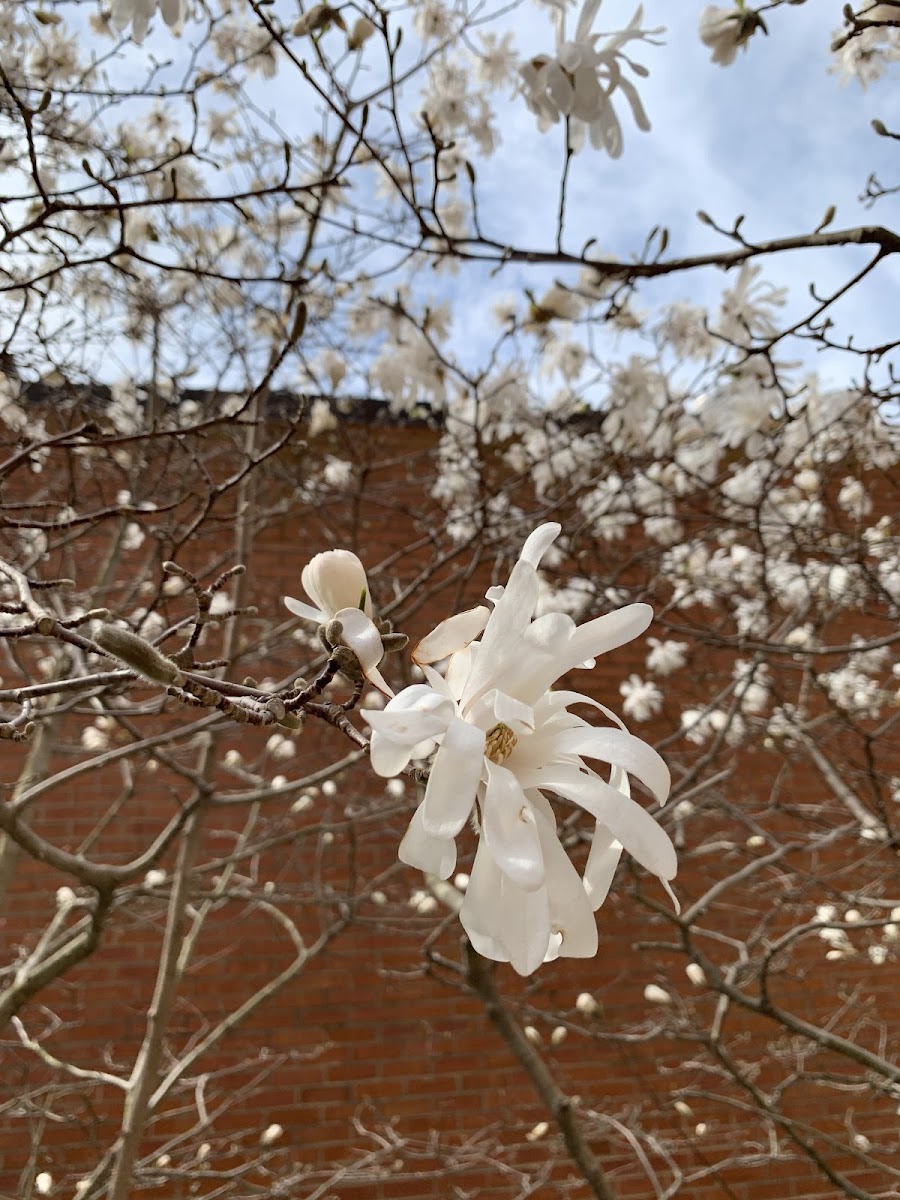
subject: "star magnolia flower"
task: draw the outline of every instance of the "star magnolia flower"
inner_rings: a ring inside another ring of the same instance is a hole
[[[617,89],[625,96],[639,129],[647,131],[650,125],[635,87],[623,74],[622,63],[633,66],[621,50],[629,40],[643,39],[662,30],[645,31],[641,28],[642,10],[640,5],[626,29],[608,38],[602,47],[597,46],[600,35],[590,32],[602,0],[585,0],[572,41],[565,37],[565,10],[561,7],[557,15],[556,56],[539,55],[519,69],[525,101],[538,118],[539,128],[543,131],[559,121],[562,115],[569,117],[571,149],[580,150],[587,132],[595,149],[605,149],[614,159],[622,154],[622,131],[611,98]],[[645,75],[642,68],[634,68]]]
[[[354,652],[367,679],[387,695],[393,696],[393,692],[377,668],[384,655],[381,635],[372,618],[372,605],[365,570],[359,558],[351,552],[339,548],[318,554],[302,569],[301,584],[314,605],[286,596],[283,603],[295,615],[322,625],[334,620],[340,621],[343,628],[341,642]]]
[[[630,796],[628,773],[633,774],[663,803],[670,789],[670,774],[658,753],[628,731],[606,707],[576,692],[549,690],[560,676],[637,637],[648,625],[653,611],[639,603],[576,626],[569,616],[551,611],[532,621],[539,594],[537,564],[561,530],[558,524],[544,524],[530,535],[505,587],[490,590],[493,612],[481,608],[449,618],[424,640],[413,653],[428,681],[402,690],[383,710],[362,712],[372,729],[371,760],[376,773],[394,776],[406,767],[416,747],[429,739],[439,743],[424,796],[400,845],[400,860],[446,880],[457,865],[455,840],[477,803],[480,840],[459,917],[475,949],[488,958],[509,962],[523,976],[557,956],[590,957],[596,952],[598,939],[593,913],[605,899],[623,848],[665,883],[676,875],[676,854],[667,833]],[[582,881],[558,840],[555,816],[545,791],[576,804],[595,816],[595,834]],[[617,727],[597,728],[567,710],[575,704],[593,705]],[[588,767],[584,759],[597,759],[613,766],[608,782]],[[429,664],[450,656],[445,677]]]

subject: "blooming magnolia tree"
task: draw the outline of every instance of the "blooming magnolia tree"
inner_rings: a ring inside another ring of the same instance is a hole
[[[896,1189],[896,1009],[888,974],[900,944],[898,703],[897,344],[839,328],[839,303],[890,268],[899,234],[879,224],[795,232],[762,241],[701,212],[713,240],[703,255],[676,254],[659,226],[625,259],[571,241],[573,172],[593,155],[616,159],[652,119],[639,94],[666,35],[641,12],[601,33],[600,0],[542,6],[547,38],[535,53],[517,48],[510,11],[427,0],[405,6],[114,0],[114,4],[1,4],[3,357],[0,381],[4,792],[0,806],[0,892],[7,909],[0,1012],[18,1083],[0,1110],[21,1148],[3,1185],[13,1195],[327,1195],[345,1180],[446,1196],[448,1180],[526,1195],[770,1196],[772,1166],[814,1195],[883,1196]],[[363,947],[385,977],[482,1010],[541,1106],[538,1121],[498,1136],[486,1118],[457,1136],[408,1134],[391,1112],[357,1107],[347,1142],[309,1162],[287,1122],[259,1118],[283,1071],[328,1054],[325,1036],[286,1045],[265,1030],[294,1028],[286,997],[309,994],[341,945]],[[491,190],[507,124],[557,141],[562,163],[552,239],[535,247],[496,221]],[[900,55],[900,2],[836,6],[823,33],[836,74],[873,85]],[[790,35],[793,0],[698,11],[696,34],[724,69]],[[866,247],[869,259],[805,303],[764,274],[786,254],[836,253]],[[689,295],[707,267],[729,270],[720,298],[638,307],[645,281],[674,277]],[[136,969],[130,1032],[109,1023],[122,1003],[121,948],[139,945],[153,977]],[[260,976],[240,947],[279,936],[279,962]],[[640,1085],[625,1099],[599,1082],[624,1054]],[[494,305],[494,330],[459,331],[481,293]],[[896,188],[871,176],[865,195],[885,208]],[[285,579],[298,576],[307,600],[281,596]],[[810,347],[840,365],[817,375]]]

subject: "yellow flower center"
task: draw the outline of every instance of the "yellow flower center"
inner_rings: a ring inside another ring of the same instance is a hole
[[[510,727],[499,721],[487,731],[484,754],[489,760],[498,765],[502,765],[511,754],[517,743],[517,737]]]

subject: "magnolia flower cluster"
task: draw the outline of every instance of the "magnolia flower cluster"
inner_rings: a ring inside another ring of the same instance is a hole
[[[505,587],[492,588],[487,597],[494,607],[481,606],[446,619],[418,645],[413,655],[427,681],[401,690],[383,709],[362,711],[371,729],[371,764],[378,774],[390,778],[406,770],[413,758],[431,757],[426,790],[399,848],[402,861],[444,881],[454,873],[457,860],[456,839],[470,820],[478,832],[478,846],[459,916],[476,951],[494,960],[509,961],[522,976],[558,956],[585,957],[595,954],[599,940],[593,913],[606,899],[623,848],[667,886],[677,869],[674,845],[657,821],[631,797],[629,776],[634,776],[663,804],[671,787],[668,769],[655,750],[629,732],[614,714],[587,695],[553,688],[560,676],[637,637],[653,616],[648,605],[634,604],[577,626],[570,616],[553,610],[534,617],[540,594],[538,566],[561,530],[550,522],[537,528],[527,539]],[[344,644],[356,653],[367,676],[388,690],[376,671],[380,656],[363,567],[353,554],[336,550],[316,557],[303,572],[303,585],[317,607],[287,599],[291,612],[319,623],[340,621]],[[561,845],[551,796],[587,811],[595,820],[593,839],[582,878]],[[590,706],[610,723],[597,727],[570,710]],[[611,766],[608,780],[588,764],[597,760]],[[433,664],[447,661],[443,673]]]

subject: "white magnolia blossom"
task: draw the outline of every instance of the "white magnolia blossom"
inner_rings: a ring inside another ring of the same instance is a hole
[[[648,669],[660,675],[668,675],[681,668],[685,665],[689,648],[689,643],[672,640],[661,641],[653,637],[649,637],[646,642],[651,648],[646,657],[646,664]]]
[[[350,551],[336,549],[318,554],[302,569],[301,582],[306,593],[312,601],[312,605],[291,597],[284,597],[285,606],[295,615],[321,626],[336,619],[342,626],[341,641],[354,652],[367,679],[386,694],[394,694],[377,668],[384,655],[381,635],[372,618],[372,605],[364,566],[358,557]]]
[[[834,61],[830,70],[840,76],[839,81],[842,86],[855,78],[863,89],[880,79],[891,63],[900,60],[900,27],[887,25],[874,25],[860,30],[851,37],[842,36],[843,31],[836,30],[834,35],[839,48],[834,53]],[[873,18],[871,10],[861,15],[867,20],[886,19],[887,5],[878,5],[884,12]],[[898,19],[894,8],[894,22]]]
[[[614,159],[621,155],[623,146],[621,125],[612,103],[613,94],[619,89],[629,105],[638,128],[647,132],[650,124],[634,84],[623,74],[623,66],[631,64],[621,50],[631,39],[645,40],[663,30],[644,31],[641,27],[643,9],[639,6],[626,29],[609,37],[601,48],[596,45],[601,35],[590,32],[602,0],[585,0],[572,40],[565,36],[565,11],[561,7],[557,13],[556,56],[538,55],[520,68],[523,95],[528,106],[537,117],[539,128],[545,130],[565,116],[569,124],[569,145],[574,152],[583,146],[586,133],[594,149],[603,149]]]
[[[646,681],[636,674],[631,674],[628,679],[620,685],[620,692],[624,698],[622,707],[625,714],[640,722],[647,721],[661,710],[663,699],[662,693],[657,685],[652,681]]]
[[[362,712],[371,727],[371,764],[377,773],[389,777],[403,771],[422,743],[438,743],[425,794],[399,847],[402,861],[445,880],[456,867],[456,839],[477,805],[479,843],[459,917],[475,949],[488,958],[509,962],[523,976],[557,956],[590,957],[596,952],[598,939],[593,913],[605,900],[623,848],[667,885],[678,867],[669,835],[630,796],[629,773],[634,775],[663,803],[670,789],[669,771],[656,751],[628,731],[606,707],[577,692],[550,690],[560,676],[637,637],[653,616],[648,605],[634,604],[577,626],[568,615],[552,611],[533,620],[539,594],[537,567],[561,529],[549,522],[530,534],[505,588],[491,588],[492,613],[483,607],[448,618],[413,653],[428,682],[405,688],[381,711]],[[551,793],[590,812],[597,822],[582,881],[557,837],[555,814],[545,793]],[[596,728],[568,710],[579,703],[597,708],[615,727]],[[612,765],[609,783],[587,766],[585,759],[598,759]],[[450,656],[445,676],[429,665]]]
[[[765,28],[756,12],[750,9],[745,9],[742,4],[736,7],[725,8],[715,5],[706,6],[701,15],[699,29],[701,41],[712,51],[712,61],[721,66],[727,66],[734,62],[737,52],[742,46],[746,50],[749,39],[758,28]]]

